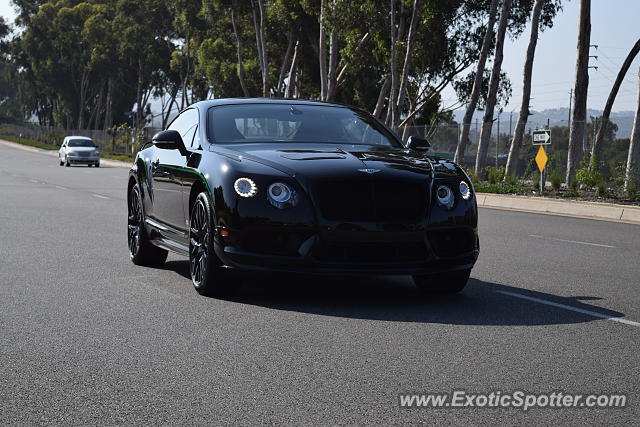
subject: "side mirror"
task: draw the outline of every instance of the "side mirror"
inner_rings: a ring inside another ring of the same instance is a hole
[[[422,150],[422,151],[426,150],[430,147],[430,143],[424,138],[423,138],[416,136],[410,136],[408,139],[406,147],[413,150]]]
[[[185,146],[181,136],[177,131],[173,130],[167,130],[156,133],[152,138],[152,143],[157,147],[161,149],[165,149],[169,150],[178,149],[182,156],[187,156],[189,152],[188,151]]]

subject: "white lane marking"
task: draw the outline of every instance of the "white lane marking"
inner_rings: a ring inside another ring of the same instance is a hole
[[[95,197],[103,199],[110,199],[109,197],[97,194],[91,194]]]
[[[62,186],[56,185],[54,186],[57,188],[63,190],[67,190],[67,188]]]
[[[640,327],[640,323],[627,319],[614,317],[600,313],[571,306],[541,299],[510,292],[498,290],[495,292],[543,304],[592,316],[594,317],[613,321],[633,326]]]
[[[530,234],[529,237],[531,237],[543,239],[569,243],[579,244],[592,246],[610,248],[616,248],[616,246],[609,245],[596,243],[579,241],[569,240],[551,237],[547,237],[539,235]]]
[[[34,183],[38,183],[38,181],[37,180],[29,179],[30,182]]]

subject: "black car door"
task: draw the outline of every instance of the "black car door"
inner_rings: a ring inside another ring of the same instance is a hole
[[[186,166],[187,158],[176,149],[170,150],[157,148],[151,164],[154,197],[152,217],[176,233],[182,235],[186,229],[185,212],[183,211],[182,194],[181,172]],[[198,119],[197,109],[188,109],[183,112],[169,125],[168,130],[177,130],[183,138],[193,137],[193,128],[197,127]],[[184,145],[189,146],[192,141],[186,140]]]

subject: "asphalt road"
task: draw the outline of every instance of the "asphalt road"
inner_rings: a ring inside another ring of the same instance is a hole
[[[634,424],[640,417],[640,226],[552,216],[483,209],[480,213],[481,256],[467,288],[457,297],[421,298],[407,278],[372,277],[356,279],[240,275],[236,292],[224,301],[199,296],[190,286],[187,261],[172,255],[164,269],[136,267],[128,259],[126,240],[126,168],[59,167],[54,157],[0,146],[0,425],[174,424],[207,425],[236,424],[482,424]],[[625,409],[538,409],[472,408],[409,409],[399,407],[400,393],[454,392],[486,393],[493,391],[539,393],[558,391],[576,394],[626,393],[629,403]]]

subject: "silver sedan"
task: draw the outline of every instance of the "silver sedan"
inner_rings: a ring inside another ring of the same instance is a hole
[[[96,167],[100,167],[100,154],[96,146],[90,138],[81,136],[66,136],[59,150],[59,162],[60,166],[64,165],[68,167],[73,164],[85,164],[88,166],[94,165]]]

